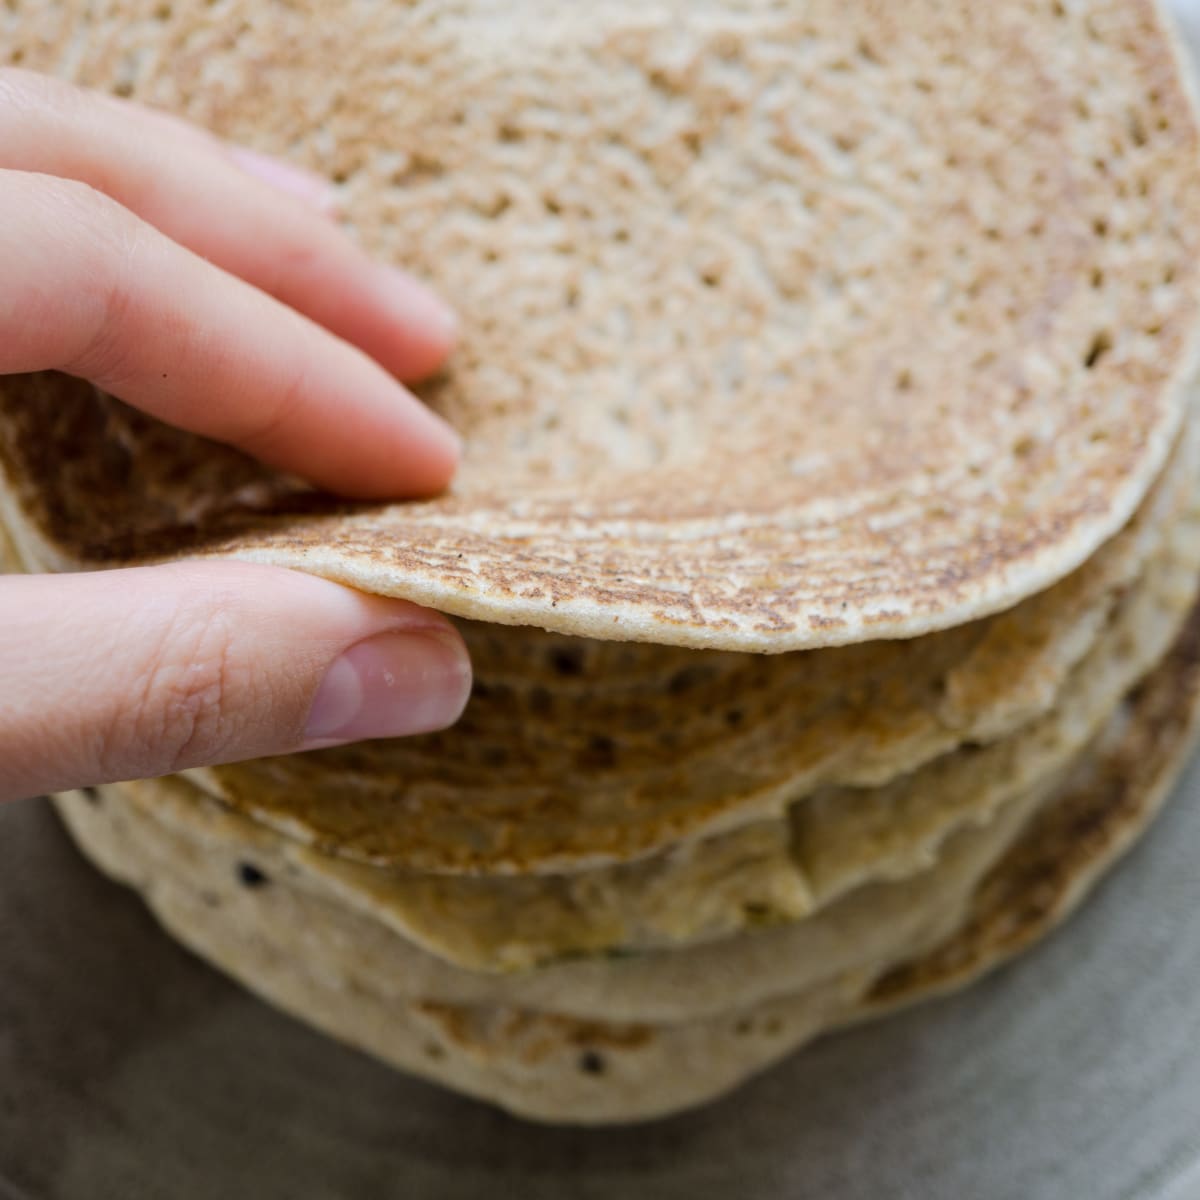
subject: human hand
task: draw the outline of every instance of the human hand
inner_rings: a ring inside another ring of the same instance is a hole
[[[422,378],[440,365],[454,343],[454,318],[446,306],[412,278],[371,262],[322,213],[331,194],[314,176],[226,145],[175,118],[15,69],[0,74],[0,374],[53,369],[80,376],[163,421],[228,443],[338,493],[366,499],[435,493],[448,483],[458,462],[458,437],[396,380]],[[470,691],[470,667],[462,640],[445,618],[407,603],[372,597],[297,572],[239,563],[204,563],[73,575],[0,578],[0,799],[368,738],[425,732],[456,721]]]

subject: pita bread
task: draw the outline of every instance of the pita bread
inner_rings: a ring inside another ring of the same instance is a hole
[[[754,824],[629,865],[561,876],[462,878],[419,875],[344,862],[264,830],[252,838],[261,867],[272,877],[282,869],[312,890],[382,923],[432,954],[472,971],[520,971],[551,960],[697,944],[769,924],[798,920],[873,881],[903,879],[933,868],[948,839],[965,826],[984,826],[1063,771],[1097,733],[1127,690],[1165,654],[1194,598],[1200,570],[1200,511],[1172,530],[1172,548],[1123,599],[1099,643],[1072,674],[1052,711],[1004,741],[954,752],[877,789],[830,789],[798,803],[782,820]],[[177,809],[180,823],[202,798],[180,780],[167,798],[160,784],[126,785],[144,796],[142,806],[149,817]],[[558,977],[559,1003],[595,1003],[598,990],[581,964],[568,964]],[[646,980],[626,979],[624,1003],[634,1005],[653,979],[649,958]],[[721,1004],[720,991],[708,986],[709,1002]],[[792,958],[783,937],[778,954]]]
[[[1133,585],[1191,498],[1199,469],[1195,426],[1189,432],[1134,521],[1067,580],[1002,615],[915,641],[877,643],[784,656],[728,655],[597,642],[500,627],[468,627],[476,674],[476,695],[459,725],[446,733],[196,771],[190,777],[208,791],[324,853],[423,871],[482,873],[571,872],[641,857],[685,841],[771,818],[782,819],[789,806],[820,788],[877,786],[965,743],[998,740],[1045,714],[1109,621],[1121,592]],[[793,886],[792,905],[803,906],[803,894]]]
[[[398,998],[493,1004],[612,1020],[680,1021],[717,1013],[822,984],[836,971],[857,970],[881,956],[920,948],[921,939],[946,935],[959,919],[975,885],[1133,684],[1166,652],[1196,592],[1200,529],[1191,525],[1191,564],[1145,596],[1152,606],[1133,610],[1136,618],[1117,640],[1113,662],[1084,681],[1107,695],[1105,708],[1089,718],[1050,723],[1033,738],[1029,760],[1002,754],[995,763],[966,753],[962,765],[941,771],[942,782],[958,774],[957,787],[941,790],[935,773],[930,807],[919,835],[941,819],[943,832],[936,856],[917,856],[906,877],[857,887],[808,918],[762,932],[657,952],[602,954],[586,939],[612,915],[601,910],[594,925],[587,920],[588,890],[582,887],[576,905],[541,904],[510,910],[507,920],[524,928],[499,941],[500,955],[487,943],[497,927],[475,905],[451,932],[459,958],[474,966],[484,946],[493,950],[488,967],[506,966],[517,973],[492,977],[453,967],[427,952],[438,925],[429,890],[401,903],[378,878],[366,880],[208,802],[181,784],[126,785],[115,793],[136,816],[98,815],[86,805],[72,822],[103,826],[100,834],[83,835],[87,845],[111,843],[107,868],[150,889],[190,876],[194,892],[228,893],[248,859],[251,870],[283,883],[245,901],[235,920],[242,924],[265,920],[296,933],[290,949],[299,959],[334,958],[341,972],[368,990],[392,990]],[[532,971],[514,948],[551,946],[564,928],[576,939],[576,957]],[[957,834],[942,809],[971,808],[978,787],[986,800]],[[663,899],[684,907],[706,899],[663,893]],[[446,925],[432,948],[446,953]],[[277,902],[289,907],[269,917],[260,914]],[[920,790],[905,816],[920,815]],[[904,835],[877,821],[897,844]],[[170,865],[146,870],[144,858]],[[337,930],[322,945],[320,930]]]
[[[426,504],[340,509],[215,448],[158,427],[58,376],[0,382],[0,459],[22,556],[54,569],[206,552],[280,563],[468,617],[602,638],[773,652],[919,634],[962,624],[1008,607],[1066,577],[1127,522],[1161,468],[1181,421],[1200,314],[1200,139],[1175,44],[1153,0],[1096,0],[1089,4],[733,0],[494,5],[493,0],[277,5],[227,0],[219,23],[149,0],[56,0],[4,18],[8,56],[183,113],[230,137],[342,177],[347,219],[373,253],[424,273],[461,308],[466,336],[451,372],[428,396],[467,434],[468,458],[451,494]]]
[[[486,689],[458,735],[198,773],[194,779],[256,820],[178,780],[122,785],[59,801],[76,839],[109,872],[134,884],[176,936],[278,1004],[391,1061],[531,1116],[588,1123],[638,1119],[703,1102],[821,1031],[967,980],[1052,926],[1150,817],[1191,736],[1200,690],[1200,618],[1084,752],[1118,698],[1163,651],[1195,593],[1200,526],[1188,511],[1194,473],[1179,442],[1200,325],[1200,132],[1171,37],[1152,0],[1012,4],[607,0],[584,9],[544,1],[262,6],[227,0],[220,26],[150,0],[58,0],[0,26],[22,61],[181,111],[230,138],[287,154],[343,178],[347,218],[374,253],[426,273],[462,309],[467,341],[428,398],[468,434],[468,461],[450,494],[420,505],[344,506],[200,440],[162,427],[78,382],[50,374],[0,380],[0,517],[25,568],[59,570],[218,554],[278,563],[466,617]],[[488,895],[534,895],[526,941],[499,938],[465,906],[439,926],[427,897]],[[754,932],[744,898],[756,889],[790,924]],[[609,911],[585,890],[612,883]]]
[[[969,896],[965,919],[935,947],[882,974],[866,969],[841,973],[808,991],[704,1020],[673,1023],[583,1020],[513,1008],[406,1001],[380,987],[380,976],[347,977],[340,962],[295,953],[296,937],[315,931],[318,909],[306,909],[304,925],[293,920],[247,926],[221,907],[229,892],[194,892],[168,869],[145,858],[111,830],[112,795],[98,808],[74,796],[61,801],[75,835],[106,869],[138,881],[155,911],[176,936],[279,1006],[395,1064],[533,1118],[557,1122],[612,1123],[659,1116],[709,1100],[826,1029],[851,1022],[968,982],[1040,937],[1067,915],[1100,875],[1151,820],[1192,745],[1200,706],[1200,613],[1196,614],[1162,666],[1130,698],[1101,743]],[[266,897],[274,888],[253,889]]]

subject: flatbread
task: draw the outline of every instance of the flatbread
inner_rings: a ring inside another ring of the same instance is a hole
[[[61,0],[0,12],[8,58],[188,114],[226,137],[284,154],[343,179],[347,219],[373,253],[424,273],[462,309],[466,337],[450,373],[428,395],[467,434],[467,461],[449,496],[423,504],[342,510],[234,456],[159,427],[59,376],[0,381],[0,454],[8,520],[27,559],[56,569],[207,552],[280,563],[468,617],[603,638],[771,652],[927,633],[1001,611],[1071,573],[1127,521],[1159,472],[1181,421],[1200,317],[1200,140],[1178,53],[1153,0],[1096,0],[1092,3],[796,0],[609,0],[580,7],[547,0],[267,5],[227,0],[220,22],[150,0]]]
[[[499,1005],[588,1019],[676,1023],[706,1017],[817,986],[836,974],[898,959],[947,935],[963,917],[972,889],[1056,786],[1053,778],[1017,797],[985,828],[964,832],[949,843],[935,866],[908,881],[860,888],[826,910],[791,925],[687,948],[632,954],[583,956],[531,970],[491,975],[454,967],[424,952],[358,904],[351,906],[311,871],[297,870],[283,846],[218,808],[162,784],[108,785],[97,790],[98,804],[64,800],[59,805],[73,831],[102,868],[141,889],[154,907],[158,893],[183,888],[194,896],[208,895],[226,908],[229,923],[246,933],[264,929],[273,942],[284,938],[297,961],[316,962],[359,986],[401,999],[474,1006]]]
[[[1072,672],[1095,645],[1123,591],[1132,586],[1193,497],[1200,468],[1194,419],[1165,472],[1133,521],[1079,570],[1053,588],[996,617],[928,637],[781,656],[732,655],[606,643],[496,627],[467,627],[476,670],[476,694],[458,727],[426,738],[388,741],[191,772],[200,787],[326,853],[371,863],[434,872],[500,873],[571,872],[641,857],[688,840],[772,818],[818,788],[876,786],[969,742],[995,741],[1049,712]],[[792,907],[803,905],[803,893],[792,887]]]
[[[1192,746],[1200,705],[1200,616],[1197,612],[1162,666],[1129,699],[1103,742],[973,892],[965,921],[937,947],[873,980],[870,971],[846,972],[805,993],[706,1020],[670,1024],[579,1020],[515,1009],[404,1001],[382,990],[378,976],[348,980],[340,970],[294,953],[295,926],[282,922],[270,937],[260,928],[248,933],[221,908],[221,894],[194,893],[160,870],[160,887],[140,880],[156,913],[178,937],[273,1003],[386,1060],[534,1119],[582,1123],[622,1122],[658,1116],[709,1100],[823,1031],[965,983],[1027,946],[1066,916],[1100,875],[1151,820]],[[76,838],[111,871],[113,854],[135,858],[95,815],[112,809],[69,796],[62,802]]]
[[[349,864],[264,830],[254,835],[255,859],[270,876],[285,868],[307,887],[383,924],[432,954],[470,970],[512,972],[560,959],[698,944],[748,929],[804,918],[866,883],[907,878],[933,867],[947,840],[963,827],[984,825],[1061,773],[1103,726],[1122,697],[1167,651],[1194,599],[1200,571],[1200,512],[1195,510],[1171,531],[1171,549],[1121,601],[1101,639],[1071,676],[1053,710],[1006,740],[952,752],[913,773],[874,789],[832,789],[800,802],[781,820],[750,825],[634,864],[561,876],[462,878],[421,875]],[[202,797],[181,780],[166,795],[157,783],[125,785],[149,815],[175,809],[182,824]],[[589,979],[572,986],[570,967],[560,979],[559,1003],[585,1003],[597,994]],[[648,984],[628,985],[625,1003],[635,1005]],[[720,994],[710,989],[709,1002],[720,1004]]]
[[[1061,704],[1076,679],[1107,654],[1113,680],[1169,630],[1195,588],[1195,567],[1162,575],[1157,536],[1195,536],[1188,519],[1129,522],[1156,483],[1185,420],[1200,319],[1200,138],[1174,45],[1152,0],[1035,3],[611,0],[583,8],[537,0],[274,6],[227,0],[220,25],[152,0],[58,0],[27,14],[0,8],[0,36],[26,64],[150,100],[344,178],[348,218],[373,252],[422,271],[462,309],[467,337],[451,372],[427,394],[468,435],[468,460],[450,495],[421,505],[345,507],[54,374],[0,380],[0,515],[26,568],[55,570],[216,554],[279,563],[470,618],[553,633],[468,629],[477,658],[496,645],[495,736],[458,756],[452,740],[356,749],[195,777],[279,828],[267,829],[170,780],[60,799],[73,834],[107,871],[133,882],[175,935],[284,1008],[397,1064],[540,1119],[605,1122],[661,1115],[712,1097],[824,1029],[969,979],[1054,924],[1150,817],[1190,739],[1200,691],[1200,617],[1063,786],[1052,750],[1036,738],[1027,777],[1005,756],[1026,726],[1085,741],[1107,692],[1084,688],[1089,704]],[[902,822],[822,791],[790,830],[800,857],[790,926],[622,958],[593,957],[503,976],[462,970],[417,947],[346,884],[354,865],[322,873],[320,853],[432,872],[582,872],[640,860],[683,840],[694,855],[756,836],[800,797],[828,787],[878,787]],[[552,690],[564,636],[769,654],[924,634],[919,642],[846,648],[830,661],[690,658],[677,671],[684,709],[663,709],[664,650],[616,648],[612,687],[571,668]],[[1014,773],[969,820],[895,775],[982,763]],[[551,704],[517,756],[490,762],[521,718],[503,690]],[[407,766],[438,757],[440,776],[397,796],[389,756]],[[838,842],[803,825],[829,813],[849,832],[825,877],[812,861]]]
[[[1084,678],[1087,700],[1093,684],[1106,707],[1084,718],[1049,722],[1033,739],[1029,761],[1002,753],[992,764],[968,754],[963,765],[940,772],[944,779],[959,774],[958,788],[938,789],[936,772],[926,824],[946,823],[945,805],[970,805],[975,786],[989,802],[957,834],[945,829],[936,853],[902,879],[856,887],[811,917],[772,929],[661,952],[600,954],[579,935],[592,929],[585,912],[546,904],[509,911],[508,920],[524,928],[497,942],[509,959],[495,952],[495,924],[479,917],[478,903],[457,926],[455,948],[472,965],[484,946],[493,950],[488,966],[529,967],[512,949],[544,946],[565,928],[575,937],[579,956],[535,970],[490,977],[452,966],[428,952],[437,921],[428,891],[400,905],[377,880],[364,880],[213,804],[177,783],[147,783],[120,787],[115,811],[78,810],[71,822],[102,826],[99,834],[82,834],[90,847],[110,846],[102,865],[151,892],[187,877],[194,892],[232,895],[242,903],[234,919],[242,924],[264,921],[292,933],[291,950],[300,960],[334,958],[341,972],[368,990],[391,990],[399,999],[494,1004],[602,1019],[672,1021],[706,1016],[820,985],[836,971],[855,970],[947,934],[961,918],[973,888],[1129,689],[1166,652],[1196,594],[1200,530],[1190,525],[1191,561],[1146,594],[1103,669]],[[278,884],[246,898],[235,885],[246,867]],[[674,897],[676,904],[705,903],[702,897]],[[444,924],[434,948],[446,953]],[[904,833],[877,822],[899,843]],[[589,901],[583,887],[578,909]],[[885,811],[897,798],[884,796]]]

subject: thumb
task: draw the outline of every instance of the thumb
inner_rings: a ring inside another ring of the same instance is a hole
[[[0,800],[371,738],[410,735],[445,727],[458,719],[470,692],[471,671],[463,641],[446,618],[406,602],[372,597],[314,577],[274,567],[214,562],[59,576],[0,577]]]

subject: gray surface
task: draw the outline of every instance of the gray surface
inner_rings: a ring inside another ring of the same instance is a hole
[[[1040,950],[966,994],[818,1044],[716,1107],[639,1130],[591,1133],[533,1128],[395,1074],[269,1011],[161,936],[133,896],[99,878],[79,859],[42,803],[0,807],[0,1175],[37,1200],[157,1197],[426,1197],[619,1198],[800,1197],[1018,1200],[1200,1195],[1200,1116],[1200,867],[1200,769],[1195,767],[1163,819],[1074,921]]]

